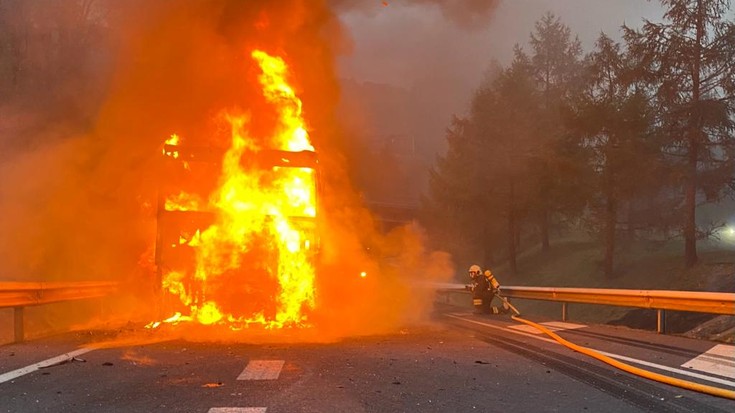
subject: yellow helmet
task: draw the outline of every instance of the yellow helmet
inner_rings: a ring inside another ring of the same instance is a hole
[[[469,269],[470,276],[471,275],[477,275],[481,274],[481,267],[478,265],[472,265]]]

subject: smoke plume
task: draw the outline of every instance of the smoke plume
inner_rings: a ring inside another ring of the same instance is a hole
[[[441,11],[444,17],[461,27],[468,28],[476,28],[481,26],[489,20],[493,12],[500,2],[499,0],[411,0],[375,1],[330,0],[330,4],[338,11],[357,10],[367,13],[376,13],[382,9],[389,9],[393,7],[419,6],[424,7],[438,7]]]
[[[255,63],[247,56],[254,47],[283,56],[289,63],[323,169],[324,191],[320,216],[324,249],[318,275],[317,307],[312,316],[314,323],[331,337],[386,330],[424,314],[429,296],[413,288],[414,277],[424,280],[447,278],[450,266],[448,256],[425,250],[420,228],[408,227],[383,235],[348,180],[350,166],[344,162],[348,139],[333,115],[340,90],[333,70],[335,54],[343,50],[347,35],[327,2],[308,0],[277,0],[266,2],[247,2],[236,0],[198,0],[149,2],[134,0],[123,5],[118,2],[100,3],[99,14],[108,16],[109,44],[116,54],[104,62],[110,65],[110,76],[101,95],[105,96],[89,129],[72,132],[51,128],[35,135],[38,146],[0,158],[0,212],[4,218],[0,223],[0,269],[9,280],[121,280],[129,298],[113,308],[120,319],[144,320],[156,316],[154,250],[156,234],[156,202],[160,183],[162,143],[174,132],[193,145],[221,144],[230,130],[221,122],[222,111],[237,111],[249,114],[251,134],[265,134],[271,123],[257,84]],[[456,4],[446,11],[475,13]],[[371,255],[366,246],[382,251],[379,256]],[[482,2],[471,2],[482,12]],[[358,277],[365,270],[368,277]]]

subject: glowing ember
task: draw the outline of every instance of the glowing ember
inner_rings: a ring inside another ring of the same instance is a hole
[[[175,159],[179,157],[179,153],[175,148],[171,149],[170,147],[174,146],[178,146],[180,142],[180,137],[176,134],[172,134],[169,139],[165,141],[165,145],[163,149],[163,154],[171,157]]]
[[[176,134],[172,134],[169,139],[165,141],[166,144],[171,145],[179,145],[180,141],[180,137]]]
[[[278,120],[266,149],[261,149],[247,132],[247,116],[228,116],[231,127],[231,145],[222,158],[219,183],[206,204],[195,195],[183,192],[166,197],[165,211],[214,211],[213,222],[192,235],[180,234],[177,242],[171,241],[169,247],[175,250],[191,248],[193,259],[190,268],[169,269],[162,277],[162,287],[189,309],[189,315],[177,315],[163,322],[195,321],[204,325],[226,324],[235,330],[253,324],[261,324],[269,328],[307,325],[307,310],[314,308],[314,249],[318,242],[315,225],[317,211],[315,158],[310,162],[296,161],[290,156],[313,151],[302,115],[301,102],[287,81],[288,67],[282,59],[256,49],[251,55],[263,72],[259,77],[265,99],[275,110]],[[179,137],[173,134],[167,142],[163,153],[174,158],[179,158],[179,150],[171,147],[179,144]],[[151,323],[150,329],[159,325]]]
[[[204,203],[199,196],[187,193],[182,191],[179,194],[170,196],[166,199],[165,210],[170,211],[198,211],[203,209],[202,206]]]

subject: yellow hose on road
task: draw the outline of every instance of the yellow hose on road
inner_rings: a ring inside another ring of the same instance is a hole
[[[623,363],[589,348],[577,345],[568,341],[541,325],[522,318],[515,314],[512,319],[526,324],[536,328],[554,339],[561,344],[573,350],[597,359],[624,371],[646,378],[682,388],[729,399],[735,399],[735,391],[720,388],[675,378],[652,372]]]

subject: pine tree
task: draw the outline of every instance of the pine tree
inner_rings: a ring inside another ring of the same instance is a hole
[[[487,87],[478,91],[472,105],[471,118],[475,126],[479,150],[482,155],[484,178],[487,185],[493,188],[493,197],[489,201],[489,206],[497,218],[504,221],[505,233],[501,232],[497,235],[505,241],[510,274],[517,275],[516,259],[522,224],[527,214],[530,194],[535,187],[535,181],[529,179],[530,167],[534,154],[538,133],[536,120],[539,113],[539,99],[532,73],[529,58],[516,46],[515,58],[510,67],[502,71],[496,80]]]
[[[646,178],[655,169],[657,148],[651,138],[646,95],[630,81],[628,59],[621,49],[620,45],[603,33],[598,37],[595,50],[587,56],[582,93],[575,99],[575,116],[570,126],[577,139],[577,145],[584,156],[578,157],[587,165],[582,175],[592,177],[587,183],[589,207],[591,214],[590,226],[602,235],[605,248],[603,266],[605,277],[613,278],[617,230],[621,207],[639,192]]]
[[[483,264],[492,263],[495,244],[491,235],[494,231],[493,218],[488,209],[488,201],[492,194],[492,188],[488,188],[484,183],[484,174],[482,161],[472,129],[470,119],[455,117],[446,132],[446,137],[448,149],[446,154],[437,158],[436,166],[429,170],[429,190],[427,196],[422,199],[422,220],[425,226],[431,230],[435,239],[441,240],[442,247],[447,249],[456,257],[476,257],[470,250],[481,248]]]
[[[641,76],[655,88],[654,102],[659,115],[655,123],[667,137],[666,155],[680,173],[680,185],[683,193],[682,210],[682,227],[685,243],[685,265],[691,268],[697,261],[697,243],[696,209],[699,192],[703,192],[707,200],[716,200],[733,188],[733,171],[735,160],[735,139],[733,135],[735,111],[735,24],[724,17],[730,5],[728,0],[660,0],[667,9],[664,23],[646,22],[641,30],[624,29],[631,54],[637,58]]]
[[[536,167],[534,173],[538,181],[535,208],[539,220],[542,248],[545,251],[549,249],[549,231],[551,215],[559,206],[562,201],[559,187],[562,183],[555,172],[556,167],[556,148],[563,133],[562,126],[562,112],[567,100],[574,92],[579,72],[580,59],[582,52],[580,41],[571,35],[571,30],[561,22],[560,18],[551,13],[546,13],[535,25],[535,30],[531,35],[530,42],[532,49],[530,64],[541,98],[541,111],[536,121],[543,134],[539,136],[537,156],[533,163]]]

